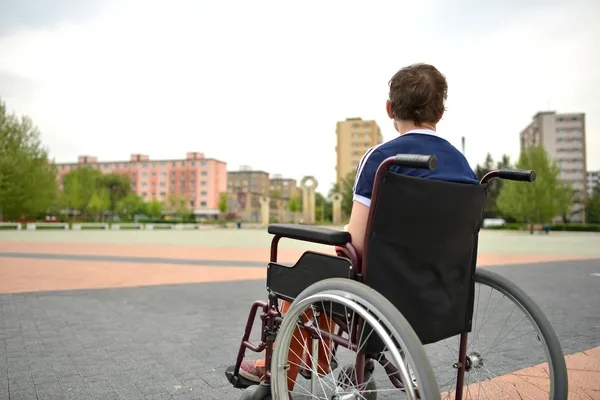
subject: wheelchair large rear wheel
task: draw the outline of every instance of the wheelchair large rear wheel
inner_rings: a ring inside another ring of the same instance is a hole
[[[280,326],[274,346],[271,367],[271,388],[274,399],[301,398],[348,400],[357,399],[440,399],[440,392],[422,344],[414,331],[398,310],[381,294],[361,283],[352,280],[335,278],[318,282],[305,289],[294,301],[286,313]],[[325,353],[329,364],[342,365],[352,364],[354,368],[342,368],[340,372],[352,370],[354,376],[358,371],[362,377],[346,376],[342,379],[331,371],[317,368],[320,351]],[[295,376],[289,377],[287,373],[295,367],[311,370],[310,382],[302,382]],[[302,346],[302,356],[290,350],[294,339]],[[380,367],[367,374],[363,372],[366,365]],[[346,358],[342,352],[353,353]],[[291,359],[299,361],[303,365],[298,365]],[[377,372],[383,372],[381,377],[377,378]],[[324,320],[327,329],[322,329]],[[334,342],[337,346],[334,352]],[[290,391],[290,381],[293,386]]]
[[[479,398],[561,400],[566,399],[568,394],[568,383],[565,359],[558,339],[550,323],[537,304],[521,289],[508,279],[487,270],[477,270],[475,276],[474,309],[472,329],[470,333],[453,337],[433,344],[426,345],[425,349],[428,354],[444,399],[475,399]],[[465,376],[464,383],[460,385],[461,375]]]

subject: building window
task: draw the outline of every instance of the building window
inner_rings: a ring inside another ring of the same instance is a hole
[[[160,182],[160,186],[163,187],[167,186],[166,185],[166,183],[164,182]]]
[[[206,196],[207,194],[207,192],[206,191],[202,191],[201,194],[201,196]]]
[[[160,196],[163,197],[165,197],[166,196],[166,192],[160,192]]]
[[[152,172],[152,177],[156,177],[156,172]]]
[[[166,161],[165,163],[164,161],[160,163],[161,168],[162,167],[166,167]]]
[[[358,138],[360,137],[360,133],[358,132],[353,132],[352,135],[353,138]]]
[[[166,172],[161,172],[160,175],[161,178],[166,178]]]
[[[147,163],[142,163],[141,167],[142,165],[142,168],[147,168]]]
[[[202,171],[201,174],[203,176],[207,176],[207,172],[206,171]]]
[[[148,176],[147,172],[143,172],[142,175],[142,177],[147,177]]]
[[[200,204],[202,207],[206,207],[207,205],[208,204],[204,201],[200,202]]]

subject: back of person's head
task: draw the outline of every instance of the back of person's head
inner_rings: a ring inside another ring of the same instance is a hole
[[[417,126],[424,124],[437,124],[445,111],[445,103],[447,96],[448,87],[446,79],[434,66],[426,64],[413,64],[399,70],[389,81],[389,100],[391,104],[391,117],[399,121],[411,121]]]

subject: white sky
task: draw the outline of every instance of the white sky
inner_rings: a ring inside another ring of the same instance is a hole
[[[587,113],[587,170],[600,168],[600,0],[457,1],[267,1],[253,0],[191,1],[91,0],[85,9],[72,0],[45,0],[45,9],[33,0],[3,0],[4,16],[0,16],[0,96],[12,111],[31,116],[42,131],[42,138],[57,162],[72,162],[79,154],[93,155],[104,161],[128,159],[131,153],[149,154],[151,158],[184,158],[186,151],[199,151],[227,162],[229,171],[244,165],[298,179],[313,174],[320,182],[318,190],[326,193],[335,179],[335,122],[351,116],[377,120],[387,141],[396,135],[384,109],[390,77],[402,66],[416,62],[434,63],[449,80],[448,111],[438,130],[459,148],[461,136],[466,136],[466,154],[473,167],[490,151],[496,159],[505,153],[518,158],[520,131],[538,110]]]

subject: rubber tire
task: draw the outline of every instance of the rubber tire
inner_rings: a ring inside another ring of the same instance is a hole
[[[550,400],[562,400],[568,398],[568,376],[565,358],[558,338],[550,322],[540,308],[521,288],[511,281],[500,275],[487,270],[476,270],[474,282],[491,287],[512,298],[522,305],[539,328],[550,353],[554,378],[554,384],[550,394]]]
[[[322,292],[339,291],[351,293],[357,297],[368,302],[387,319],[391,326],[397,333],[404,343],[403,352],[409,355],[414,361],[413,372],[417,378],[420,398],[430,400],[442,398],[436,379],[423,345],[417,335],[403,315],[383,295],[371,288],[357,281],[345,278],[330,278],[314,283],[299,294],[290,307],[292,309],[303,299]],[[281,342],[275,341],[275,348]],[[271,371],[277,370],[272,366]],[[273,362],[277,359],[274,355]]]
[[[252,385],[243,390],[241,396],[240,395],[240,400],[271,400],[272,398],[273,397],[269,394],[264,396],[257,395],[257,392],[260,387],[259,385]]]

